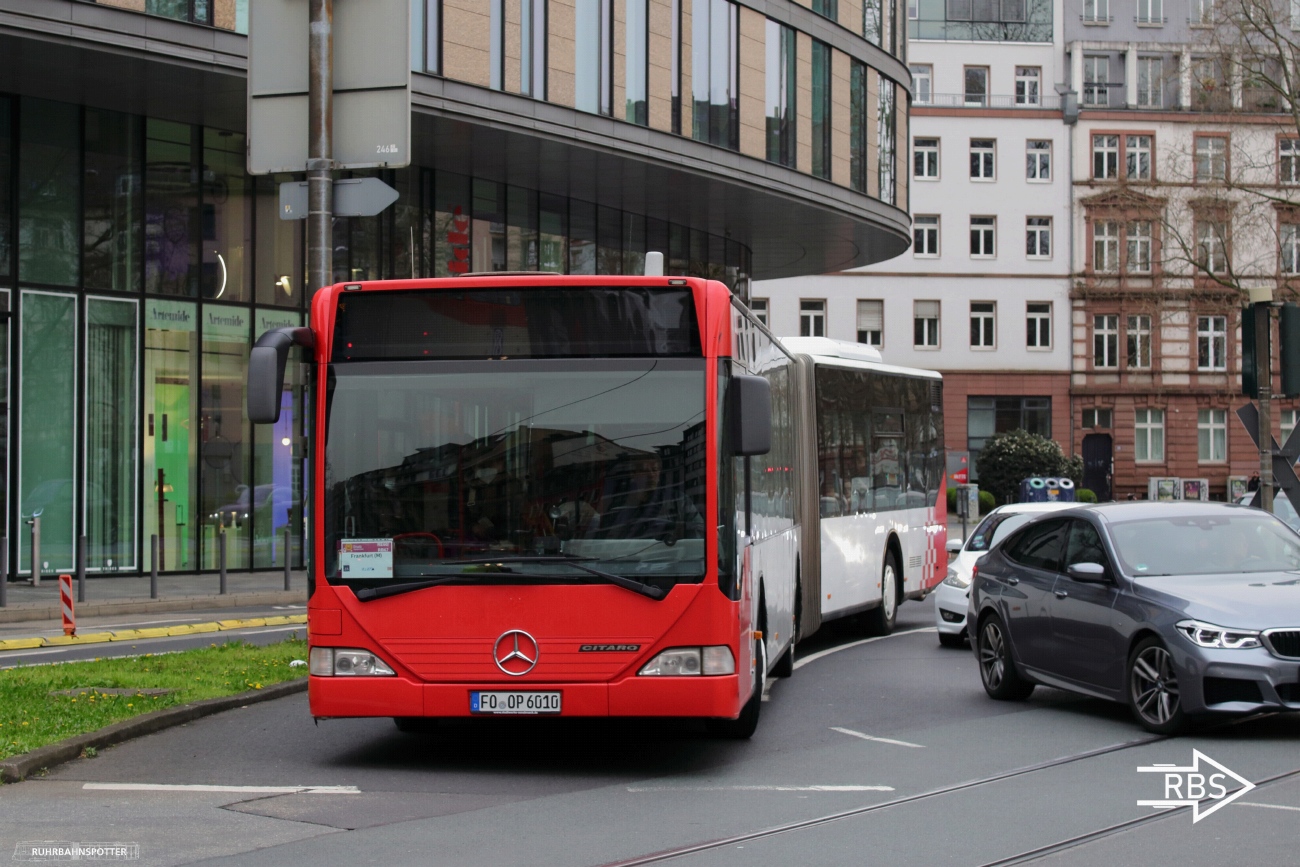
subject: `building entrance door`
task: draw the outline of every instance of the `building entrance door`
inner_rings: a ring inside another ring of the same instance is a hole
[[[1082,442],[1083,474],[1083,487],[1093,491],[1100,501],[1112,500],[1111,483],[1113,439],[1109,434],[1094,434],[1085,435]]]

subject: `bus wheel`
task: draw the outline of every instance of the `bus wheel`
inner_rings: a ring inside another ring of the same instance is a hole
[[[893,551],[889,551],[885,559],[881,582],[882,601],[878,607],[866,613],[866,625],[869,635],[882,636],[892,633],[896,621],[898,592],[897,588],[899,569],[896,556]]]
[[[706,722],[707,731],[715,737],[740,740],[749,739],[755,732],[758,724],[765,682],[767,661],[763,640],[754,641],[755,677],[754,691],[736,719],[711,719]]]

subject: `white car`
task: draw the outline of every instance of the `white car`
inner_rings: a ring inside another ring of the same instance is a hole
[[[934,591],[936,624],[940,643],[948,647],[959,647],[967,640],[966,621],[969,591],[974,564],[1005,537],[1037,515],[1080,505],[1073,502],[1041,502],[1003,505],[989,512],[966,541],[951,539],[948,544],[948,551],[957,555],[950,561],[945,580]]]

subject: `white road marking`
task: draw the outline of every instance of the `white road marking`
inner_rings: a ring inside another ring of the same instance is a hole
[[[1282,810],[1300,812],[1300,807],[1282,805],[1268,804],[1253,802],[1242,802],[1238,801],[1237,805]]]
[[[334,794],[344,795],[361,793],[356,786],[248,786],[226,785],[129,783],[90,783],[83,784],[83,790],[100,791],[145,791],[168,792],[203,792],[253,794]]]
[[[730,786],[644,786],[628,787],[627,791],[635,793],[656,792],[680,792],[687,791],[698,792],[743,791],[782,792],[864,792],[869,791],[890,792],[895,791],[893,787],[883,786],[855,785],[816,785],[802,786],[780,785],[732,785]]]
[[[893,633],[886,636],[879,636],[863,639],[838,646],[825,649],[796,660],[794,668],[797,669],[814,661],[834,653],[871,643],[891,638],[920,633],[937,632],[935,627],[922,628]]]
[[[894,739],[872,736],[850,729],[839,727],[829,727],[834,731],[869,741],[872,741],[895,745],[912,748],[924,748],[924,745]]]

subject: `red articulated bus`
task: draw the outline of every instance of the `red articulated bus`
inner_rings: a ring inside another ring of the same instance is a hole
[[[871,389],[873,359],[836,359],[831,343],[795,357],[785,350],[722,283],[697,278],[502,275],[352,283],[323,288],[313,299],[310,328],[272,330],[261,337],[249,361],[249,413],[256,423],[278,419],[289,349],[296,344],[309,350],[312,396],[309,623],[311,712],[318,718],[388,716],[408,730],[424,719],[509,714],[699,718],[721,736],[749,737],[757,724],[765,677],[791,674],[796,641],[830,616],[867,611],[874,629],[889,630],[898,600],[918,597],[939,581],[944,541],[942,427],[933,428],[937,375],[911,371],[927,421],[905,442],[906,406],[892,412],[899,432],[880,442],[840,443],[834,471],[819,452],[815,381],[827,365],[865,401]],[[831,611],[823,604],[818,551],[828,495],[867,505],[873,448],[882,455],[879,479],[902,509],[908,487],[906,448],[924,449],[913,468],[925,525],[878,532],[863,509],[856,529],[848,514],[835,540],[861,530],[865,548],[888,536],[891,546],[864,555]]]

